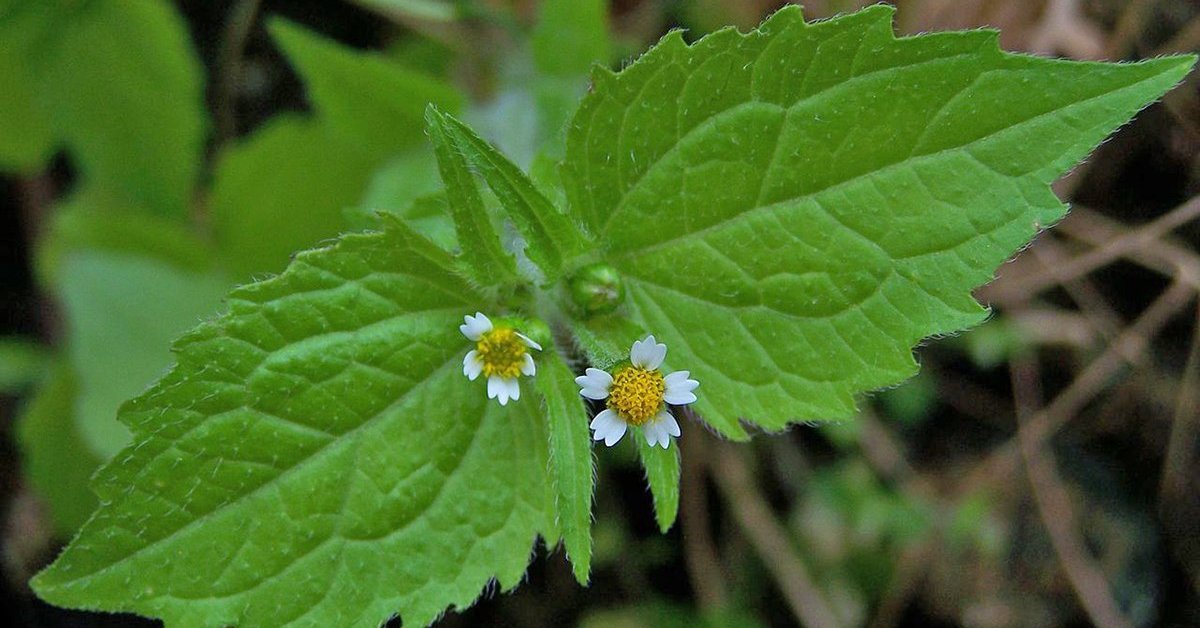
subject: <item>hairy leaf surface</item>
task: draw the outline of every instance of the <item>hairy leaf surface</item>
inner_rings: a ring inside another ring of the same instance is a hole
[[[281,625],[374,626],[398,612],[407,624],[426,624],[449,606],[468,606],[493,577],[507,590],[520,582],[537,532],[557,541],[545,477],[547,434],[536,404],[518,403],[502,408],[479,394],[467,394],[460,361],[468,347],[456,325],[479,304],[479,296],[451,270],[450,255],[397,222],[382,233],[347,236],[330,248],[302,253],[280,277],[233,291],[226,315],[191,332],[175,345],[178,365],[153,388],[124,407],[121,414],[135,441],[102,470],[92,484],[103,505],[60,558],[32,582],[41,597],[59,605],[141,613],[179,625],[277,626]]]
[[[584,584],[588,583],[592,552],[591,526],[594,468],[587,410],[574,381],[574,375],[557,354],[551,352],[542,358],[536,381],[538,390],[543,398],[549,437],[549,474],[555,490],[555,502],[559,525],[576,580]]]
[[[631,316],[670,345],[668,367],[690,369],[703,386],[697,408],[707,421],[728,436],[745,436],[739,419],[774,431],[793,421],[850,416],[857,393],[897,383],[916,372],[911,348],[926,337],[965,329],[986,317],[970,291],[990,279],[996,267],[1067,210],[1048,186],[1112,131],[1180,80],[1195,59],[1167,58],[1133,64],[1080,63],[1001,53],[995,32],[977,31],[894,38],[891,25],[892,8],[880,6],[825,22],[804,23],[798,7],[786,7],[748,35],[725,29],[690,46],[675,32],[618,75],[600,70],[571,126],[564,169],[572,211],[604,242],[606,259],[625,275]]]

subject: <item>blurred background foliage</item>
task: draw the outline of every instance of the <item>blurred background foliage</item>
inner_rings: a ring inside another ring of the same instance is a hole
[[[379,211],[402,214],[435,240],[453,246],[454,236],[421,120],[427,101],[461,115],[551,191],[563,126],[586,88],[592,62],[619,67],[673,27],[693,38],[725,25],[750,28],[782,3],[770,0],[299,0],[0,0],[0,252],[0,497],[4,578],[0,606],[12,626],[138,625],[145,620],[52,609],[33,598],[24,583],[84,521],[95,504],[85,479],[128,441],[115,409],[166,370],[171,339],[217,311],[228,288],[280,271],[292,252],[374,224]],[[681,521],[661,536],[631,448],[600,454],[593,584],[577,587],[561,553],[539,552],[526,583],[510,595],[487,594],[472,608],[445,616],[444,625],[591,626],[1200,625],[1200,344],[1196,335],[1200,229],[1200,93],[1195,76],[1116,135],[1056,188],[1075,210],[978,293],[996,315],[980,329],[921,347],[922,375],[864,401],[857,421],[805,426],[734,447],[698,430],[684,436]],[[899,33],[997,26],[1005,49],[1081,59],[1129,60],[1200,48],[1200,4],[1192,0],[898,0]],[[809,19],[858,9],[865,1],[810,0]]]

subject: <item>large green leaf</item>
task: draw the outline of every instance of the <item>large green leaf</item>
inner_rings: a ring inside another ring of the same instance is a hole
[[[236,290],[230,297],[228,314],[189,333],[175,345],[178,365],[148,392],[124,406],[121,415],[135,441],[100,472],[93,484],[103,505],[54,564],[34,579],[33,586],[45,600],[65,606],[136,612],[162,618],[170,625],[313,626],[374,626],[398,612],[407,624],[427,624],[448,606],[468,606],[494,576],[505,590],[520,582],[538,531],[554,541],[551,495],[545,480],[547,434],[536,403],[494,404],[462,377],[461,362],[468,345],[457,329],[463,314],[481,307],[481,299],[453,270],[449,255],[398,222],[382,233],[346,236],[330,248],[301,253],[280,277]]]
[[[35,63],[42,103],[47,107],[55,133],[64,140],[84,173],[92,180],[111,187],[157,211],[177,216],[187,214],[201,159],[206,127],[201,66],[190,45],[185,25],[169,3],[161,0],[117,1],[108,0],[79,3],[62,12],[43,42]]]
[[[772,430],[792,421],[850,416],[857,393],[897,383],[916,372],[911,348],[926,337],[967,328],[986,317],[970,291],[989,280],[997,266],[1066,211],[1047,186],[1132,115],[1182,79],[1194,58],[1166,58],[1135,64],[1080,63],[1001,53],[995,32],[973,31],[896,39],[891,32],[892,8],[879,6],[830,21],[806,24],[797,7],[786,7],[749,35],[726,29],[689,45],[675,32],[618,75],[600,69],[570,129],[564,170],[572,211],[605,243],[605,259],[625,275],[631,316],[669,345],[668,367],[691,370],[704,387],[696,408],[713,426],[729,436],[744,436],[739,418]]]
[[[438,79],[407,68],[380,55],[352,50],[283,20],[274,20],[270,26],[273,34],[305,81],[310,99],[320,118],[349,141],[374,154],[388,155],[423,140],[425,108],[430,102],[450,111],[461,109],[463,98],[454,87]]]

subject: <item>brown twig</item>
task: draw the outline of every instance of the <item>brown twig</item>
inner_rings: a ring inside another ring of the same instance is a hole
[[[1085,275],[1063,281],[1062,286],[1100,337],[1110,340],[1118,334],[1123,322],[1096,287]],[[1047,238],[1031,249],[1035,259],[1047,269],[1052,269],[1068,262],[1068,256],[1063,252],[1062,247],[1055,238]]]
[[[1168,531],[1172,550],[1186,566],[1192,578],[1192,589],[1200,593],[1200,541],[1195,532],[1195,522],[1200,519],[1200,485],[1197,481],[1197,445],[1200,441],[1200,306],[1198,306],[1196,320],[1192,333],[1192,342],[1176,401],[1176,405],[1161,475],[1159,491],[1159,512],[1164,528]]]
[[[1056,474],[1054,457],[1046,441],[1026,428],[1028,417],[1035,413],[1040,401],[1040,375],[1035,359],[1028,357],[1017,357],[1010,364],[1013,393],[1018,423],[1018,443],[1039,516],[1048,534],[1055,553],[1079,601],[1092,622],[1102,628],[1124,628],[1132,625],[1120,611],[1105,577],[1088,552],[1077,530],[1070,495]]]
[[[1194,279],[1200,277],[1200,255],[1168,235],[1153,241],[1153,246],[1146,246],[1129,251],[1124,257],[1128,260],[1152,271],[1171,277],[1182,275],[1183,279],[1200,289],[1200,283]],[[1096,247],[1101,247],[1128,234],[1128,228],[1118,222],[1086,208],[1076,206],[1069,217],[1055,228],[1057,232]]]
[[[1153,8],[1153,0],[1131,0],[1126,6],[1119,18],[1113,33],[1110,37],[1105,52],[1106,59],[1120,60],[1133,51],[1137,38],[1144,30],[1144,26]]]
[[[804,625],[815,628],[840,627],[840,621],[820,590],[813,582],[806,567],[797,555],[786,530],[775,517],[766,500],[755,484],[740,451],[725,443],[719,443],[716,447],[713,470],[716,483],[724,499],[729,505],[735,519],[774,579],[797,620]]]
[[[988,295],[999,300],[1014,302],[1029,298],[1052,286],[1064,283],[1085,275],[1118,259],[1127,256],[1136,251],[1146,249],[1173,230],[1200,217],[1200,197],[1196,197],[1144,226],[1128,231],[1119,237],[1089,252],[1035,274],[1021,277],[1014,277],[997,283]],[[1189,279],[1200,280],[1200,276]]]
[[[723,569],[709,530],[710,517],[706,489],[708,443],[709,435],[703,430],[695,430],[688,438],[678,440],[681,450],[681,518],[683,549],[686,567],[700,607],[705,610],[712,610],[726,607],[728,603],[727,587],[722,577]]]
[[[1102,59],[1105,52],[1102,33],[1083,17],[1079,0],[1049,0],[1041,21],[1036,28],[1029,42],[1030,51],[1037,54],[1050,55],[1061,53],[1076,59],[1095,60]]]
[[[1039,443],[1044,443],[1088,403],[1107,387],[1111,380],[1127,364],[1135,365],[1145,354],[1151,340],[1177,312],[1191,301],[1195,294],[1191,287],[1182,281],[1176,281],[1165,291],[1095,359],[1048,405],[1035,412],[1024,424],[1022,432]],[[968,484],[976,482],[982,477],[1011,473],[1015,468],[1019,452],[1016,444],[1011,441],[998,448],[969,475]]]
[[[236,105],[238,84],[241,77],[241,61],[247,39],[255,22],[255,17],[260,7],[261,0],[239,0],[231,10],[223,31],[216,66],[217,80],[213,102],[216,131],[215,145],[219,147],[236,136]]]

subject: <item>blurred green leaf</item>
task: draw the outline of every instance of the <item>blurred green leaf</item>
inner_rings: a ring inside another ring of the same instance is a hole
[[[377,156],[389,156],[406,147],[415,145],[423,139],[424,113],[427,104],[432,103],[445,110],[458,111],[465,100],[453,86],[437,78],[409,69],[377,53],[367,53],[350,49],[284,20],[277,19],[270,22],[271,32],[305,81],[310,99],[319,118],[362,150]]]
[[[211,270],[215,265],[214,248],[196,236],[177,218],[158,215],[113,191],[84,181],[54,207],[49,231],[38,244],[35,268],[43,285],[56,286],[63,257],[74,250],[93,249],[139,255],[162,260],[186,269],[201,271]]]
[[[997,316],[976,328],[954,338],[952,343],[963,348],[975,366],[983,370],[989,370],[1007,362],[1016,355],[1029,349],[1030,342],[1020,328],[1007,317]]]
[[[58,363],[51,367],[49,376],[17,418],[17,428],[25,474],[38,495],[46,501],[59,536],[70,538],[86,520],[97,506],[97,498],[89,487],[89,479],[103,461],[82,437],[75,417],[76,379],[68,364]]]
[[[51,154],[55,140],[49,116],[38,101],[39,79],[31,64],[35,50],[52,27],[59,10],[55,2],[24,2],[0,9],[0,110],[0,169],[29,171],[41,167]]]
[[[84,250],[70,253],[63,260],[61,272],[61,294],[66,322],[67,358],[76,376],[77,392],[74,414],[83,440],[100,459],[108,459],[129,441],[129,431],[117,419],[117,411],[123,402],[141,392],[166,371],[173,361],[169,348],[175,337],[221,310],[221,298],[232,283],[220,276],[186,271],[161,260],[111,252]]]
[[[880,392],[877,396],[888,417],[904,424],[914,425],[922,421],[927,417],[937,401],[937,388],[935,380],[925,372],[921,371],[913,377],[896,387]]]
[[[314,246],[344,230],[343,209],[357,204],[377,165],[377,159],[330,131],[317,121],[296,116],[279,116],[222,155],[217,166],[211,202],[212,219],[224,258],[240,281],[255,274],[280,271],[294,252]]]
[[[961,550],[970,548],[989,557],[1000,557],[1005,549],[1004,535],[995,522],[994,497],[984,490],[978,490],[966,496],[953,511],[946,535],[951,548]]]
[[[353,2],[393,19],[401,19],[410,18],[440,22],[448,22],[459,18],[458,3],[454,0],[352,0]]]
[[[532,34],[532,48],[534,61],[539,72],[545,75],[573,77],[586,77],[594,63],[607,64],[611,53],[611,44],[608,37],[607,12],[608,2],[604,0],[546,0],[540,3],[537,23]]]
[[[403,218],[418,231],[446,250],[457,249],[457,239],[444,192],[441,187],[436,161],[431,151],[423,147],[402,153],[375,171],[359,204],[345,209],[343,213],[349,227],[355,230],[377,230],[383,228],[379,213],[392,214]]]
[[[671,603],[664,600],[651,600],[620,608],[588,612],[579,620],[578,628],[725,628],[729,627],[746,628],[754,628],[763,625],[755,616],[742,610],[731,608],[720,609],[707,613],[698,612],[695,608]]]
[[[43,376],[49,357],[49,353],[46,348],[29,339],[14,337],[0,337],[0,393],[14,394],[37,382]]]
[[[84,175],[94,182],[111,187],[157,212],[178,216],[187,215],[201,161],[206,124],[201,65],[191,47],[185,25],[166,0],[100,1],[72,3],[56,22],[37,55],[35,69],[40,85],[41,100],[51,115],[55,133],[63,138]]]
[[[423,146],[418,149],[407,151],[398,155],[379,168],[372,176],[360,204],[367,209],[400,214],[419,198],[438,192],[442,188],[438,165],[433,153],[428,147]]]

